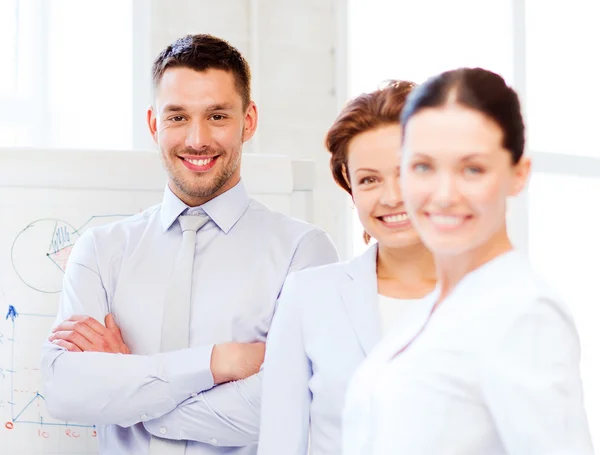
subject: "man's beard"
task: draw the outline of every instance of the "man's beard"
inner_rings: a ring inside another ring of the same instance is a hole
[[[207,147],[200,150],[188,149],[171,152],[171,156],[177,157],[181,154],[196,156],[200,159],[204,157],[214,156],[218,155],[217,161],[226,159],[231,160],[226,163],[221,165],[220,171],[216,175],[209,177],[198,176],[195,178],[186,178],[183,172],[178,172],[173,164],[169,163],[168,171],[174,184],[180,191],[188,196],[195,198],[207,198],[218,192],[230,179],[239,167],[241,160],[241,150],[242,144],[238,150],[232,150],[227,154],[223,148],[211,148]]]

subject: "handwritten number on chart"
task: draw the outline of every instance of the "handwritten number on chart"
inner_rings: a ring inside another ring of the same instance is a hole
[[[49,433],[46,432],[41,430],[42,429],[38,429],[37,433],[40,438],[44,439],[48,439],[50,437]]]
[[[67,429],[65,432],[66,436],[70,437],[71,438],[79,438],[80,436],[80,434],[78,432]]]

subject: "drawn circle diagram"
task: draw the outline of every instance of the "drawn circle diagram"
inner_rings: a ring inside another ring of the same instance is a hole
[[[37,291],[45,293],[57,293],[61,291],[64,272],[71,251],[80,233],[67,222],[57,219],[47,218],[32,222],[16,236],[11,249],[11,258],[14,271],[24,284]]]

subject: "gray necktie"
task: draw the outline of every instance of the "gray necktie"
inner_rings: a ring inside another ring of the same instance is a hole
[[[167,289],[167,295],[163,312],[161,339],[161,352],[165,352],[189,348],[189,336],[192,278],[196,240],[196,232],[210,219],[206,214],[197,216],[180,216],[179,221],[182,231],[182,241],[175,262]],[[181,455],[185,453],[186,441],[177,441],[159,438],[152,436],[149,449],[149,455]]]

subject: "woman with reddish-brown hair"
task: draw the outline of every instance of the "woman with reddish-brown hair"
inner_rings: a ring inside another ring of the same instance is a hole
[[[390,81],[386,86],[374,92],[358,96],[346,105],[327,134],[326,145],[331,155],[331,168],[335,181],[351,195],[365,232],[365,242],[373,238],[376,242],[362,255],[350,261],[306,270],[290,275],[283,289],[268,338],[264,371],[259,455],[306,455],[310,441],[310,454],[320,455],[341,453],[341,417],[347,385],[354,371],[374,346],[398,320],[406,318],[418,318],[429,306],[422,303],[431,298],[436,284],[435,268],[432,255],[423,244],[407,218],[399,180],[400,175],[399,162],[401,131],[399,117],[406,99],[415,84],[405,81]]]

